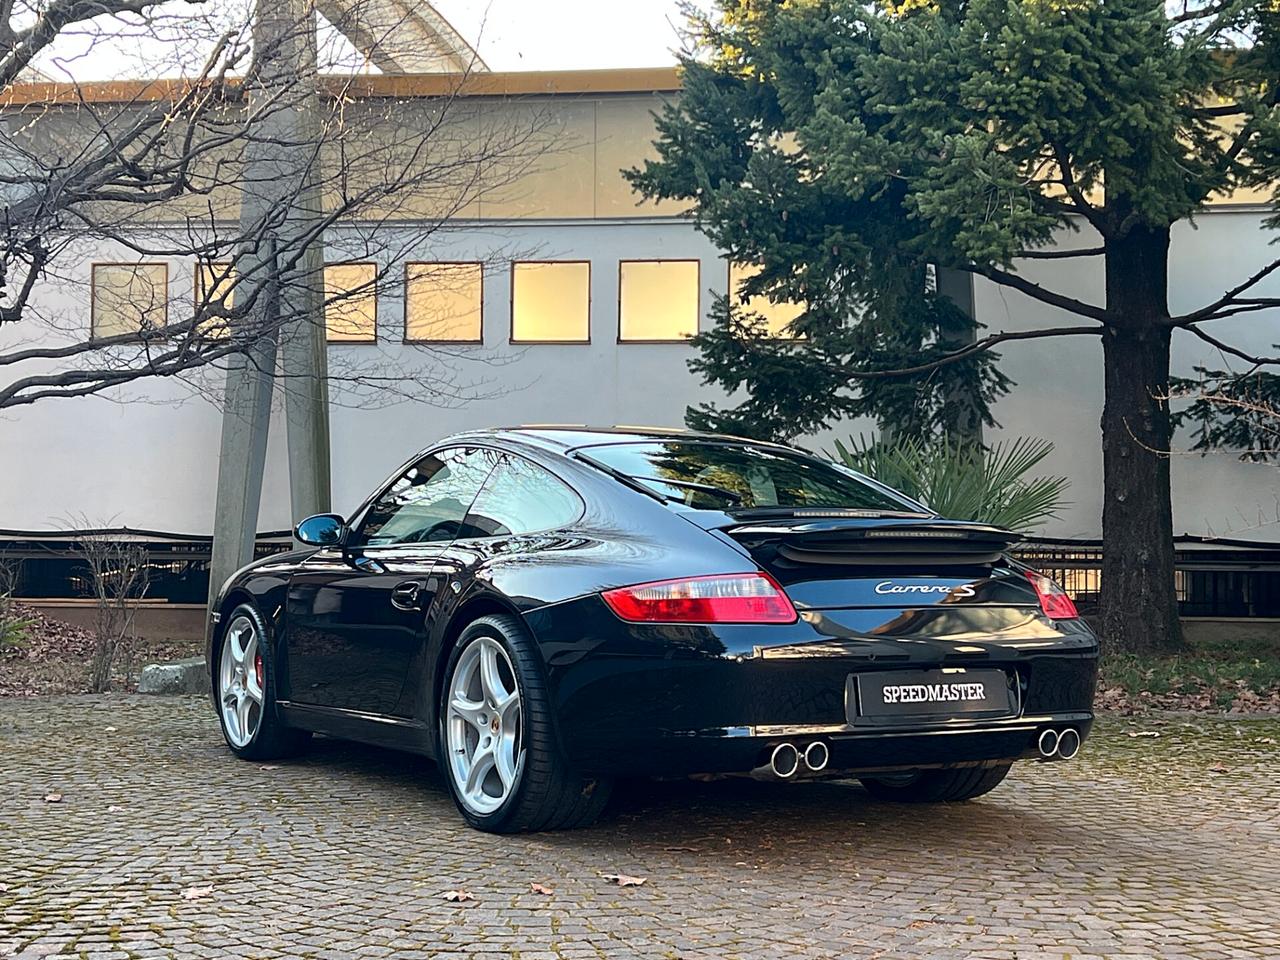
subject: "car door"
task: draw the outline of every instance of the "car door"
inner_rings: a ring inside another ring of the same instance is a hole
[[[412,660],[423,643],[426,611],[430,608],[438,580],[431,575],[442,551],[462,532],[467,512],[499,455],[494,450],[464,445],[428,453],[393,481],[354,521],[345,544],[316,552],[293,575],[288,593],[286,647],[288,697],[292,702],[376,714],[393,715]]]

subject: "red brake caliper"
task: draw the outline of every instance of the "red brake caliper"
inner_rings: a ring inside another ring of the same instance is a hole
[[[264,688],[264,670],[262,657],[259,653],[255,655],[254,664],[257,682],[260,690]]]

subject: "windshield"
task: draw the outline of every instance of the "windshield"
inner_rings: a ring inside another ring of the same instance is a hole
[[[678,440],[633,442],[593,446],[581,451],[582,456],[639,482],[668,499],[697,508],[731,510],[782,508],[833,508],[919,514],[919,506],[870,485],[835,465],[784,449],[738,443]]]

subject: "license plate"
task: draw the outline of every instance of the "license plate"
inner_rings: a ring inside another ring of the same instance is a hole
[[[1005,671],[994,669],[934,670],[874,672],[850,675],[848,685],[850,694],[848,708],[850,722],[855,723],[862,718],[894,718],[903,720],[954,717],[995,717],[1016,715],[1018,710],[1018,691]]]

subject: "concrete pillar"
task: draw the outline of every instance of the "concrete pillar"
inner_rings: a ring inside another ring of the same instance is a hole
[[[283,333],[282,366],[290,375],[284,380],[291,510],[294,523],[308,516],[331,511],[331,465],[326,334],[323,319],[323,292],[320,285],[323,273],[323,252],[318,245],[308,250],[301,265],[305,276],[291,284],[289,313],[297,313],[303,318],[289,325]]]
[[[304,240],[321,211],[315,164],[321,130],[316,72],[315,10],[310,0],[258,0],[254,15],[253,44],[257,56],[248,106],[254,120],[245,149],[241,188],[240,236],[245,238],[235,263],[246,296],[263,283],[250,313],[240,321],[256,340],[248,356],[235,358],[228,369],[210,578],[210,601],[227,577],[253,558],[277,358],[279,352],[288,431],[292,510],[295,518],[330,509],[327,374],[322,305],[323,248],[320,242]]]
[[[323,285],[324,253],[322,242],[308,244],[280,291],[282,315],[293,318],[282,331],[282,368],[289,374],[282,381],[284,387],[292,519],[295,524],[307,516],[331,511],[330,437],[327,356]],[[289,207],[284,229],[291,238],[312,235],[323,214],[317,158],[293,174],[298,189]],[[296,40],[287,52],[288,61],[306,88],[318,90],[317,50],[315,29],[294,32]],[[294,140],[301,145],[316,144],[324,138],[318,96],[308,98],[293,115]],[[314,4],[308,0],[286,0],[281,6],[291,9],[290,18],[313,17]]]
[[[249,354],[231,356],[227,375],[222,424],[209,589],[210,604],[225,579],[252,559],[257,526],[271,412],[272,387],[276,361],[277,345],[274,337],[259,339]]]

